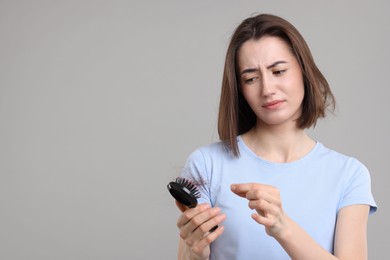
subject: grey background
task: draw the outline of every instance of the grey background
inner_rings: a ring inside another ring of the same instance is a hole
[[[369,221],[369,259],[387,259],[390,210],[387,202],[389,178],[387,167],[389,149],[389,83],[390,61],[389,5],[387,1],[135,1],[95,1],[89,0],[43,1],[0,0],[0,259],[175,259],[177,244],[176,220],[179,215],[165,185],[177,175],[188,154],[197,147],[218,140],[216,124],[223,60],[230,35],[241,20],[254,13],[273,13],[288,19],[301,31],[311,48],[316,61],[330,83],[338,102],[337,114],[319,122],[312,136],[332,148],[360,159],[371,170],[373,193],[380,209]]]

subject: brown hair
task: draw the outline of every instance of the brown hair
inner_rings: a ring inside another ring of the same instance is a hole
[[[222,85],[219,110],[218,123],[218,131],[220,140],[231,150],[234,156],[239,157],[239,152],[237,142],[237,136],[246,132],[256,125],[256,115],[249,106],[242,94],[240,88],[240,82],[237,71],[238,70],[237,57],[238,52],[243,43],[252,39],[257,40],[264,36],[272,36],[280,38],[287,43],[300,66],[303,75],[305,92],[302,104],[302,114],[297,120],[297,126],[302,129],[315,126],[317,119],[325,116],[325,111],[329,106],[333,111],[335,107],[335,99],[325,78],[316,65],[307,44],[302,36],[296,28],[289,22],[277,16],[268,14],[261,14],[256,16],[247,18],[238,26],[233,34],[227,50],[222,81]]]

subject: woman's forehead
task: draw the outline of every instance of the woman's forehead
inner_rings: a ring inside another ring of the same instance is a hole
[[[268,67],[278,61],[283,61],[288,62],[295,58],[292,54],[288,45],[285,41],[277,37],[267,36],[269,37],[263,37],[257,40],[253,39],[244,42],[238,52],[238,64],[241,70],[245,67],[256,67],[261,66]]]

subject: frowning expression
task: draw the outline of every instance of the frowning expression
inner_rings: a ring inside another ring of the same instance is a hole
[[[267,36],[259,39],[246,41],[240,48],[238,54],[239,79],[242,93],[249,105],[256,115],[258,123],[265,125],[296,124],[296,120],[301,114],[301,106],[304,96],[304,83],[301,69],[296,58],[287,44],[280,38],[271,36]]]

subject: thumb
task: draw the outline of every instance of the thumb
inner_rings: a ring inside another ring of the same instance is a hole
[[[181,212],[183,212],[188,209],[188,207],[182,204],[176,200],[175,201],[176,205]]]

